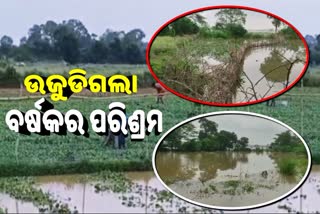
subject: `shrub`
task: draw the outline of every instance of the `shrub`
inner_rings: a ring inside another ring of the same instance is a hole
[[[287,28],[284,28],[280,30],[280,34],[284,35],[286,38],[295,39],[299,39],[296,33],[292,28],[288,27],[285,27]]]
[[[232,37],[238,37],[236,38],[243,37],[247,34],[247,31],[242,25],[238,24],[229,24],[227,25],[226,25],[225,29],[229,32]]]
[[[173,22],[171,25],[175,35],[184,35],[195,34],[199,32],[199,26],[191,20],[189,18],[183,17]]]

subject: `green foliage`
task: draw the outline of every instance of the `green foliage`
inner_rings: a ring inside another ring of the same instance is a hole
[[[17,73],[15,68],[11,65],[10,64],[8,60],[0,60],[0,85],[3,87],[20,87],[20,82],[21,76]]]
[[[172,30],[174,33],[174,35],[178,35],[178,36],[195,34],[199,32],[199,26],[195,23],[189,18],[185,17],[184,17],[175,21],[169,25],[169,28],[172,28]]]
[[[206,27],[202,27],[199,32],[199,36],[202,38],[217,38],[228,39],[230,36],[229,32],[226,31],[222,29],[212,28]]]
[[[289,152],[293,152],[305,154],[306,151],[304,146],[303,144],[297,136],[290,131],[289,130],[278,134],[274,141],[270,146],[272,151]]]
[[[254,191],[254,187],[252,183],[245,183],[242,187],[243,191],[247,193],[252,193]]]
[[[275,32],[277,32],[279,27],[283,24],[280,20],[271,16],[268,16],[269,19],[271,19],[271,21],[275,28]]]
[[[217,131],[218,124],[216,122],[209,120],[206,118],[201,118],[200,120],[199,118],[200,127],[201,129],[198,136],[199,140],[201,140],[208,137],[208,136],[215,135],[217,134],[218,130]]]
[[[145,63],[145,49],[146,45],[143,39],[145,35],[143,31],[139,29],[134,29],[126,33],[122,31],[117,32],[107,29],[105,33],[98,38],[96,34],[90,34],[81,21],[73,19],[66,20],[61,23],[56,23],[50,20],[43,24],[39,25],[35,24],[29,29],[27,37],[21,38],[19,46],[13,45],[11,37],[3,36],[0,41],[0,56],[4,56],[19,61],[33,61],[56,60],[63,60],[68,63],[73,64],[80,63],[117,63],[140,64]]]
[[[242,25],[238,24],[227,24],[225,28],[225,30],[232,36],[230,37],[239,38],[244,37],[246,35],[247,31]]]
[[[240,9],[221,9],[216,13],[217,21],[218,25],[220,25],[224,26],[229,24],[240,25],[244,25],[246,22],[246,18],[247,14]]]
[[[226,188],[230,187],[235,189],[236,188],[240,185],[241,182],[238,180],[231,180],[224,182],[224,185]]]
[[[28,177],[12,177],[10,178],[0,178],[0,192],[5,193],[18,200],[28,202],[32,202],[35,206],[39,208],[39,212],[44,213],[44,212],[55,213],[71,213],[71,210],[68,205],[57,201],[49,193],[35,187],[34,186],[35,183],[33,179]],[[76,212],[76,210],[73,211]]]
[[[280,173],[286,175],[295,175],[297,171],[296,170],[296,162],[294,160],[288,159],[286,160],[282,160],[279,164]]]
[[[286,38],[295,39],[299,39],[299,38],[296,32],[290,27],[286,27],[280,30],[280,34],[284,35]]]

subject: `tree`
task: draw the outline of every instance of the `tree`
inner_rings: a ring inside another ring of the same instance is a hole
[[[267,16],[270,20],[271,18],[271,21],[273,25],[275,28],[275,33],[277,33],[278,32],[278,28],[281,26],[282,22],[278,19],[271,16]]]
[[[79,43],[75,35],[65,26],[61,26],[56,30],[54,34],[55,42],[55,47],[58,54],[60,54],[65,61],[71,64],[74,64],[78,62],[80,56]]]
[[[190,19],[186,17],[184,17],[174,21],[171,25],[173,30],[176,36],[177,35],[182,35],[195,34],[199,32],[199,26]]]
[[[209,136],[217,134],[217,132],[218,124],[216,122],[209,120],[206,118],[202,118],[199,120],[200,126],[200,130],[199,132],[198,139],[201,140],[208,137]]]
[[[246,14],[240,9],[220,9],[216,14],[215,16],[217,17],[217,24],[221,26],[225,26],[229,24],[232,24],[245,25],[246,21],[247,14]]]
[[[189,124],[184,124],[184,125],[174,130],[165,138],[163,146],[167,146],[170,147],[171,150],[173,150],[173,148],[180,148],[183,143],[188,143],[189,140],[194,138],[195,136],[196,131],[195,130],[195,126],[191,123],[187,123]],[[191,141],[192,143],[192,140]]]
[[[202,15],[198,13],[194,13],[188,16],[188,18],[190,18],[193,22],[198,24],[198,25],[203,27],[207,26],[206,18]]]
[[[277,136],[272,144],[279,145],[290,145],[299,143],[300,141],[298,137],[292,134],[292,132],[288,130],[289,131],[286,131],[276,135]]]
[[[249,143],[249,139],[246,137],[242,137],[237,141],[236,148],[241,150],[247,148],[247,147]]]
[[[226,150],[228,148],[233,148],[233,147],[238,141],[237,136],[234,132],[230,132],[223,130],[221,130],[217,135],[216,141],[219,143],[220,143],[220,150]]]
[[[5,35],[1,38],[0,43],[0,52],[1,56],[2,54],[4,55],[8,55],[9,51],[12,49],[13,45],[13,41],[11,37]]]
[[[243,37],[247,32],[247,31],[242,25],[238,24],[228,24],[225,26],[225,30],[227,30],[232,37]]]

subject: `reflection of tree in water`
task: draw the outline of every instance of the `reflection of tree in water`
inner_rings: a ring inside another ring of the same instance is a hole
[[[233,156],[235,156],[234,158],[239,162],[243,163],[247,163],[248,161],[248,154],[251,152],[235,152],[234,151]]]
[[[157,154],[156,160],[157,170],[161,178],[169,183],[177,181],[184,181],[189,180],[195,177],[198,171],[200,175],[199,181],[204,182],[213,179],[217,176],[217,171],[220,170],[222,171],[236,168],[238,163],[244,163],[248,162],[248,152],[210,152],[184,153],[174,153],[176,152],[162,153],[161,152]]]
[[[156,164],[158,173],[160,177],[164,180],[169,182],[170,183],[178,180],[181,181],[188,180],[195,176],[195,169],[193,168],[193,164],[190,162],[194,160],[190,157],[184,156],[180,153],[170,152],[163,153],[159,152],[156,157]],[[183,163],[184,160],[191,160],[187,162],[189,163]],[[183,158],[183,157],[187,157],[188,158]]]
[[[217,152],[213,153],[203,153],[202,158],[199,163],[199,169],[201,172],[200,176],[201,176],[199,180],[203,182],[213,179],[217,176],[217,171],[220,170],[225,170],[232,169],[236,168],[237,164],[237,160],[235,156],[233,156],[231,152]]]
[[[288,74],[290,71],[290,63],[283,58],[282,55],[278,49],[273,49],[270,54],[270,56],[265,58],[264,62],[260,65],[260,69],[262,73],[263,73],[268,81],[277,82],[283,82],[287,80]]]

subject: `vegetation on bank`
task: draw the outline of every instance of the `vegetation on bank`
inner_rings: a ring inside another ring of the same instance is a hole
[[[276,138],[275,136],[274,142],[271,143],[270,148],[271,151],[280,152],[292,152],[306,154],[306,150],[303,143],[301,141],[295,134],[288,130],[279,134],[278,133]]]
[[[244,59],[247,53],[254,48],[266,46],[293,49],[296,53],[303,44],[295,31],[281,22],[277,23],[271,16],[270,20],[275,27],[275,32],[265,32],[261,33],[249,32],[245,29],[246,17],[246,13],[239,9],[221,9],[216,15],[217,21],[214,26],[209,26],[204,17],[199,13],[193,14],[176,20],[164,28],[153,42],[149,53],[151,67],[158,77],[170,87],[182,94],[201,100],[223,103],[230,103],[238,90],[243,84],[248,76],[244,75],[242,70]],[[303,62],[304,57],[303,53],[301,59],[298,57],[289,63]],[[283,62],[281,56],[275,66],[282,65],[290,61]],[[289,65],[284,68],[285,77],[291,68]],[[248,93],[245,89],[246,96],[251,97]],[[270,67],[266,72],[270,73]],[[261,95],[266,94],[263,91]],[[278,53],[277,57],[282,54]]]
[[[247,147],[249,143],[249,139],[246,137],[241,137],[239,140],[238,137],[234,132],[230,132],[225,130],[218,131],[218,125],[217,123],[206,118],[202,118],[198,120],[200,126],[200,130],[196,131],[196,126],[192,123],[185,124],[168,134],[164,140],[159,147],[159,150],[184,151],[224,151],[228,150],[239,151],[244,151],[249,150]]]

